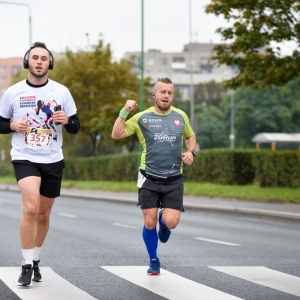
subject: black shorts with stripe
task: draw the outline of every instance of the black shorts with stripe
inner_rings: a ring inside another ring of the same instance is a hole
[[[155,180],[148,178],[145,181],[142,186],[138,191],[138,204],[142,209],[157,208],[155,207],[166,208],[170,208],[184,212],[183,204],[183,200],[184,188],[182,175],[173,179],[164,182]]]

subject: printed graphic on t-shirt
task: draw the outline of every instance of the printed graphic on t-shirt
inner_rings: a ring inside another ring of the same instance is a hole
[[[154,138],[155,144],[160,143],[168,142],[172,146],[174,146],[174,142],[176,141],[176,135],[169,132],[168,128],[164,128],[166,129],[162,131],[154,134]]]
[[[53,121],[53,117],[54,107],[59,103],[54,99],[45,101],[43,100],[37,100],[35,96],[26,96],[20,98],[20,108],[29,109],[29,108],[33,110],[27,113],[28,128],[25,136],[24,143],[25,147],[37,149],[50,149],[52,141],[57,140],[56,128]]]
[[[52,120],[54,109],[54,108],[57,104],[57,101],[55,99],[48,101],[38,100],[36,106],[35,111],[37,116],[40,116],[40,121],[45,118],[45,116],[46,114],[46,119],[45,119],[44,124],[42,124],[44,128],[49,128],[50,125],[54,131],[53,118]]]

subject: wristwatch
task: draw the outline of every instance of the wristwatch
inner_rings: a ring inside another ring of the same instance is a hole
[[[196,151],[194,150],[187,150],[191,152],[194,157],[196,156]]]

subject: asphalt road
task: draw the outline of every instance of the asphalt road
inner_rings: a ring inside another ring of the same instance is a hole
[[[159,245],[158,254],[162,263],[166,268],[160,276],[146,276],[148,259],[141,235],[142,227],[142,215],[139,207],[133,202],[96,201],[89,199],[62,196],[56,200],[52,213],[50,230],[41,255],[41,265],[44,276],[43,282],[27,288],[17,288],[15,284],[20,273],[21,255],[19,237],[19,222],[22,211],[22,201],[19,193],[0,190],[0,300],[33,299],[103,299],[107,300],[126,299],[148,300],[165,299],[212,299],[286,300],[300,299],[300,222],[296,219],[265,217],[260,214],[231,213],[227,211],[194,209],[187,207],[181,218],[179,226],[174,230],[168,243]],[[6,273],[15,278],[12,284]]]

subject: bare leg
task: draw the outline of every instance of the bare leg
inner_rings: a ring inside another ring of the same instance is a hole
[[[22,179],[18,182],[22,196],[23,200],[23,213],[20,224],[20,233],[21,243],[22,249],[32,249],[36,246],[37,247],[41,247],[44,241],[48,231],[49,227],[49,218],[55,198],[48,198],[40,195],[40,189],[41,177],[30,176]]]
[[[164,222],[169,229],[174,229],[178,225],[180,218],[181,212],[178,210],[173,209],[169,208],[164,208],[163,211],[162,218]]]
[[[37,218],[37,234],[36,241],[34,246],[37,247],[42,247],[43,244],[49,229],[49,222],[51,210],[54,203],[55,198],[48,198],[44,196],[40,195],[40,204],[38,213]]]
[[[36,220],[39,208],[40,202],[40,196],[39,192],[41,179],[40,177],[31,176],[22,179],[18,182],[20,189],[23,201],[23,212],[22,217],[20,223],[20,233],[21,245],[22,249],[34,249],[37,233]]]
[[[152,208],[150,209],[144,209],[142,210],[144,218],[144,224],[146,228],[150,230],[156,227],[157,223],[157,216],[158,208]]]

